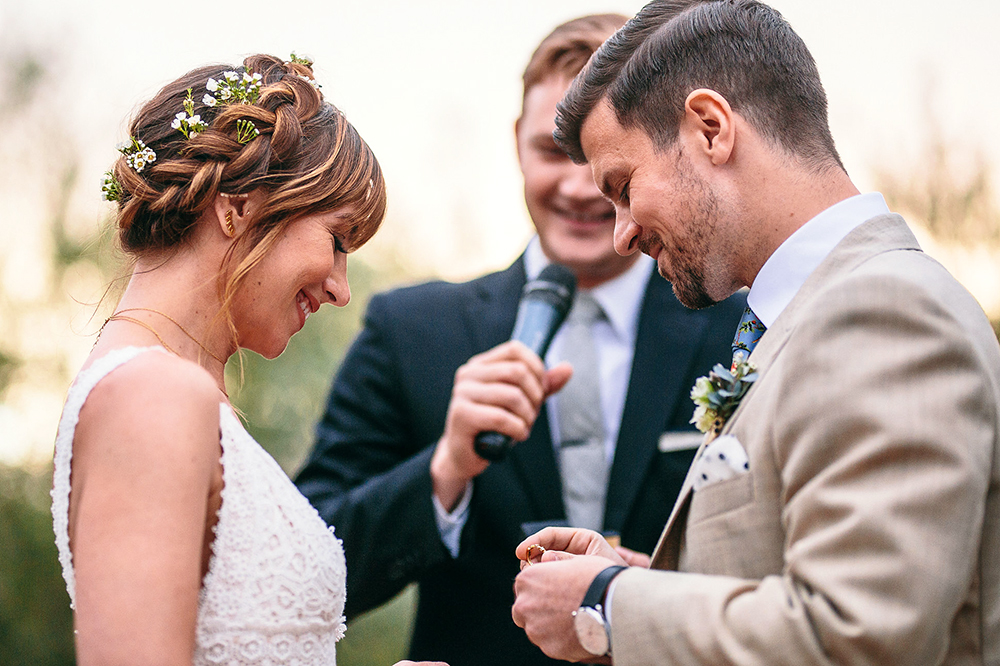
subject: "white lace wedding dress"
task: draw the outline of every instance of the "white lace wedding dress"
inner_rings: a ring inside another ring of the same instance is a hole
[[[229,406],[220,402],[220,427],[224,486],[210,565],[201,589],[198,610],[194,664],[244,666],[332,666],[335,662],[335,642],[343,635],[346,568],[341,543],[274,460],[247,433]],[[69,391],[56,439],[52,508],[57,547],[71,602],[75,604],[75,581],[68,531],[68,517],[72,444],[81,408],[94,386],[111,371],[146,351],[167,352],[160,347],[114,349],[79,374]]]

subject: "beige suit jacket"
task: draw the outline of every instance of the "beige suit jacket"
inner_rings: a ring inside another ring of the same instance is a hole
[[[868,220],[846,237],[816,270],[764,336],[751,357],[761,375],[722,432],[736,437],[748,453],[749,473],[693,491],[689,475],[653,558],[653,570],[631,568],[617,577],[612,604],[612,644],[615,664],[881,664],[1000,664],[1000,454],[997,447],[1000,406],[1000,346],[978,303],[938,264],[923,253],[901,217],[888,214]]]

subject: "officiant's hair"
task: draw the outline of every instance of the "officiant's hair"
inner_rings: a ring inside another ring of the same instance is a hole
[[[587,162],[580,143],[580,131],[588,115],[606,98],[623,128],[641,128],[661,151],[671,146],[677,138],[688,94],[701,87],[716,90],[761,136],[814,170],[844,169],[829,130],[827,100],[814,60],[804,43],[778,11],[756,0],[654,0],[603,44],[577,78],[557,108],[555,140],[577,163]]]
[[[308,60],[293,57],[289,63],[269,55],[254,55],[245,59],[242,67],[215,65],[196,68],[164,87],[138,111],[129,126],[129,134],[155,152],[155,161],[147,162],[140,171],[129,165],[126,153],[118,158],[113,171],[119,186],[117,223],[122,249],[135,256],[166,251],[188,241],[202,213],[211,207],[218,194],[239,195],[260,189],[266,197],[253,213],[249,228],[235,239],[220,274],[230,276],[221,289],[226,305],[248,271],[260,261],[290,222],[303,216],[343,209],[349,210],[346,245],[357,249],[377,231],[385,214],[386,194],[382,172],[373,152],[339,110],[321,96]],[[214,104],[206,92],[209,79],[224,80],[226,72],[260,74],[259,98],[248,103],[218,101]],[[189,96],[193,98],[193,111],[207,126],[187,139],[174,123]],[[246,121],[251,121],[260,135],[253,136]]]
[[[532,55],[523,73],[523,99],[534,86],[555,77],[563,78],[567,83],[584,67],[590,57],[608,37],[624,25],[629,18],[620,14],[596,14],[584,16],[567,21],[554,28],[538,45]]]

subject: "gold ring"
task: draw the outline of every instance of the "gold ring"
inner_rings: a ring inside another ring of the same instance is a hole
[[[539,551],[537,556],[540,563],[542,555],[547,551],[544,547],[539,544],[533,544],[528,546],[526,553],[526,561],[528,565],[534,564],[535,562],[532,558],[532,551],[536,549]]]

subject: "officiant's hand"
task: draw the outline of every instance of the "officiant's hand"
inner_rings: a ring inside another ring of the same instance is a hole
[[[649,568],[651,565],[651,559],[650,555],[636,551],[620,546],[616,546],[615,550],[625,561],[628,565],[634,567]]]
[[[469,482],[485,470],[489,463],[474,451],[474,439],[482,431],[500,432],[518,442],[527,439],[543,402],[548,395],[562,388],[572,373],[570,366],[564,363],[547,370],[539,357],[520,342],[509,341],[471,358],[457,370],[447,414],[444,432],[436,447],[430,464],[433,492],[444,508],[449,511],[459,502]]]
[[[614,559],[596,555],[575,555],[562,551],[545,551],[542,562],[523,567],[515,580],[514,589],[516,597],[512,610],[512,618],[516,625],[524,629],[528,638],[551,658],[592,663],[611,663],[604,659],[597,659],[581,646],[573,626],[572,613],[578,609],[591,583],[600,572],[610,566],[625,563],[608,544],[607,549]]]

